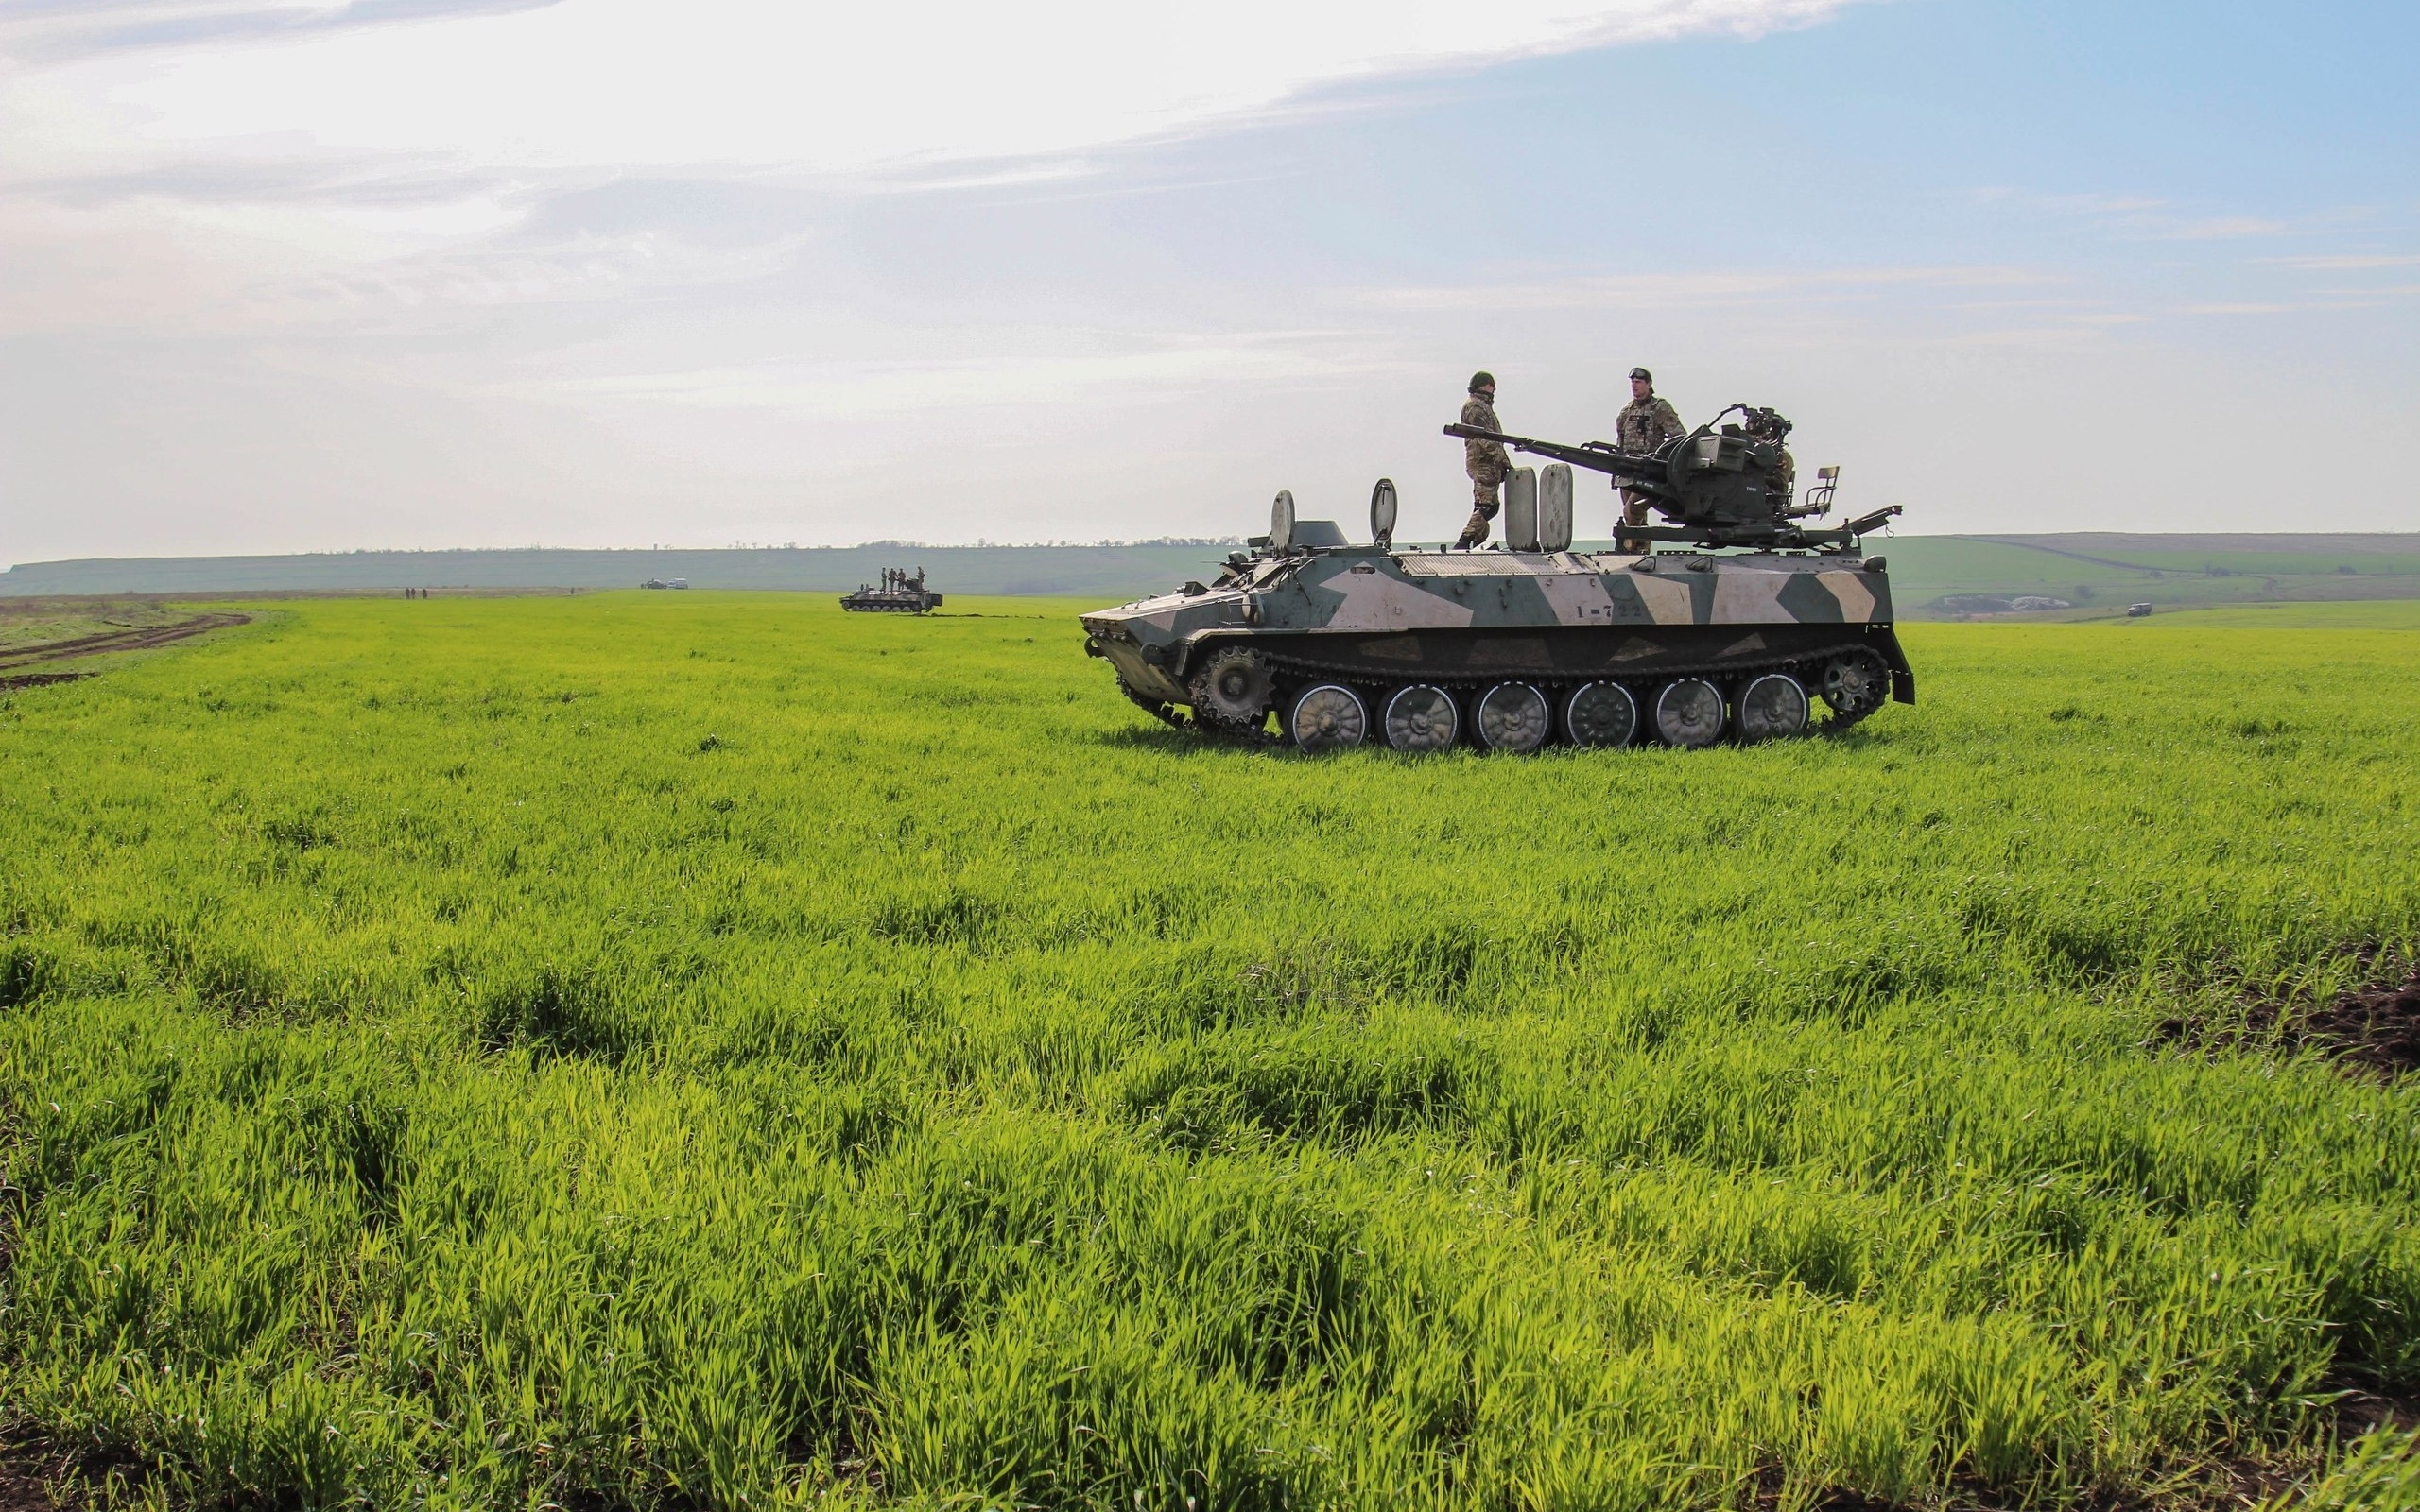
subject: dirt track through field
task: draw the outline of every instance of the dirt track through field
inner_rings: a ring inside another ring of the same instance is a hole
[[[0,651],[0,687],[39,685],[43,681],[62,680],[54,676],[37,674],[21,679],[5,676],[19,669],[41,663],[95,655],[149,649],[220,628],[248,623],[251,616],[232,611],[201,614],[166,626],[125,626],[91,634]]]

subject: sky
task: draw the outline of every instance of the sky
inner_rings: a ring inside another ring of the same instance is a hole
[[[1406,539],[1450,537],[1468,505],[1458,443],[1442,436],[1474,368],[1494,370],[1510,429],[1571,441],[1609,437],[1636,364],[1692,424],[1737,400],[1782,409],[1803,471],[1839,463],[1844,506],[1903,505],[1907,532],[2420,529],[2419,5],[2020,0],[1244,0],[1179,9],[1073,0],[861,7],[721,0],[0,0],[0,558],[487,546],[1088,541],[1255,533],[1277,488],[1359,535],[1372,481],[1399,484]],[[1611,490],[1582,489],[1581,532],[1610,529]]]

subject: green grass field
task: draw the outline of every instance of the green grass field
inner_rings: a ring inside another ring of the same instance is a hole
[[[1080,653],[1070,603],[970,602],[981,617],[849,619],[821,597],[626,593],[577,598],[298,603],[92,680],[0,696],[0,1093],[8,1188],[0,1366],[12,1432],[116,1454],[128,1495],[199,1504],[1223,1507],[1812,1507],[1836,1491],[1903,1504],[2195,1504],[2229,1462],[2332,1476],[2314,1506],[2420,1503],[2408,1438],[2333,1439],[2339,1393],[2420,1384],[2420,1080],[2359,1079],[2314,1054],[2174,1045],[2160,1026],[2194,1011],[2221,1031],[2247,992],[2307,1002],[2408,960],[2420,941],[2418,659],[2406,629],[2136,625],[1909,627],[1923,697],[1839,738],[1735,750],[1319,760],[1199,745],[1148,722]]]
[[[2269,603],[2157,614],[2136,623],[2139,628],[2202,628],[2400,630],[2420,629],[2420,599],[2405,601]]]

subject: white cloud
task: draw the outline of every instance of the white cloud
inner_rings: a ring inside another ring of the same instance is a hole
[[[2149,196],[2098,192],[2049,194],[2001,185],[1968,190],[1967,197],[1979,204],[2010,206],[2057,217],[2079,217],[2100,221],[2131,237],[2158,241],[2214,241],[2275,236],[2311,229],[2318,223],[2301,225],[2269,216],[2243,215],[2191,215],[2182,213],[2171,201]]]
[[[1123,350],[1051,354],[1035,352],[926,362],[772,362],[677,371],[546,380],[495,387],[493,395],[523,399],[618,400],[695,407],[777,409],[804,422],[973,407],[1061,404],[1113,396],[1119,404],[1133,404],[1155,391],[1193,391],[1209,385],[1328,383],[1392,369],[1391,364],[1335,343],[1336,333],[1306,332],[1142,340],[1121,336],[1104,343]]]
[[[2289,231],[2288,223],[2263,217],[2236,215],[2209,217],[2181,221],[2160,227],[2151,232],[2157,239],[2187,240],[2216,240],[2277,235]]]
[[[1686,308],[1816,295],[1844,296],[1874,289],[1914,286],[1943,288],[1999,287],[2045,283],[2048,276],[2036,270],[2013,266],[1976,266],[1746,270],[1666,274],[1588,275],[1517,284],[1374,289],[1358,292],[1357,301],[1374,307],[1408,310],[1500,311],[1606,308]]]
[[[2336,254],[2284,257],[2262,260],[2273,265],[2302,270],[2346,271],[2383,269],[2420,266],[2420,255],[2380,254]]]
[[[2048,212],[2067,214],[2133,215],[2157,211],[2166,208],[2168,201],[2152,198],[2095,192],[2069,194],[2048,194],[2009,185],[1991,185],[1966,190],[1967,197],[1980,204],[2008,204]]]
[[[0,94],[0,138],[9,177],[122,171],[186,158],[400,160],[529,170],[735,167],[842,175],[948,161],[1035,157],[1149,137],[1275,107],[1321,85],[1596,45],[1715,31],[1750,32],[1822,20],[1847,0],[1516,0],[1478,8],[1457,0],[1237,0],[1223,6],[1142,6],[1098,0],[1000,6],[963,3],[805,7],[770,0],[572,0],[544,8],[154,51],[125,51],[23,73]]]
[[[366,24],[380,9],[328,0],[96,0],[0,21],[0,250],[14,271],[0,298],[0,331],[115,329],[206,331],[359,318],[374,308],[578,299],[766,272],[786,249],[770,245],[739,261],[657,243],[502,246],[551,195],[633,175],[775,180],[860,191],[1060,180],[1084,172],[1086,152],[1296,108],[1323,87],[1578,48],[1707,32],[1751,33],[1820,21],[1853,0],[1514,0],[1478,9],[1457,0],[1242,0],[1221,7],[1151,7],[1078,0],[1004,7],[963,2],[805,7],[778,0],[412,0],[404,19]]]

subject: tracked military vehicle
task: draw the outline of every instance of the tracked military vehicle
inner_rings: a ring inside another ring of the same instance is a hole
[[[839,598],[840,607],[846,611],[925,614],[938,608],[944,600],[944,595],[927,591],[923,571],[920,567],[911,575],[906,569],[883,569],[881,586],[861,585],[859,589]]]
[[[1215,580],[1081,616],[1088,654],[1108,660],[1128,697],[1164,721],[1209,734],[1265,739],[1273,715],[1277,737],[1316,753],[1374,742],[1412,752],[1467,744],[1514,753],[1554,743],[1610,747],[1645,740],[1684,747],[1772,739],[1858,723],[1890,701],[1914,702],[1914,678],[1895,638],[1885,558],[1862,555],[1861,539],[1899,512],[1895,506],[1827,529],[1805,522],[1830,511],[1839,470],[1825,468],[1803,503],[1792,496],[1781,444],[1789,423],[1772,411],[1737,406],[1652,454],[1626,454],[1605,443],[1571,445],[1454,425],[1445,433],[1549,458],[1544,469],[1516,468],[1506,491],[1501,546],[1467,551],[1394,546],[1397,490],[1383,478],[1372,491],[1370,544],[1351,543],[1332,521],[1298,519],[1290,493],[1276,495],[1270,532],[1229,557]],[[1664,524],[1626,529],[1623,551],[1572,552],[1573,469],[1601,472],[1648,500]]]

